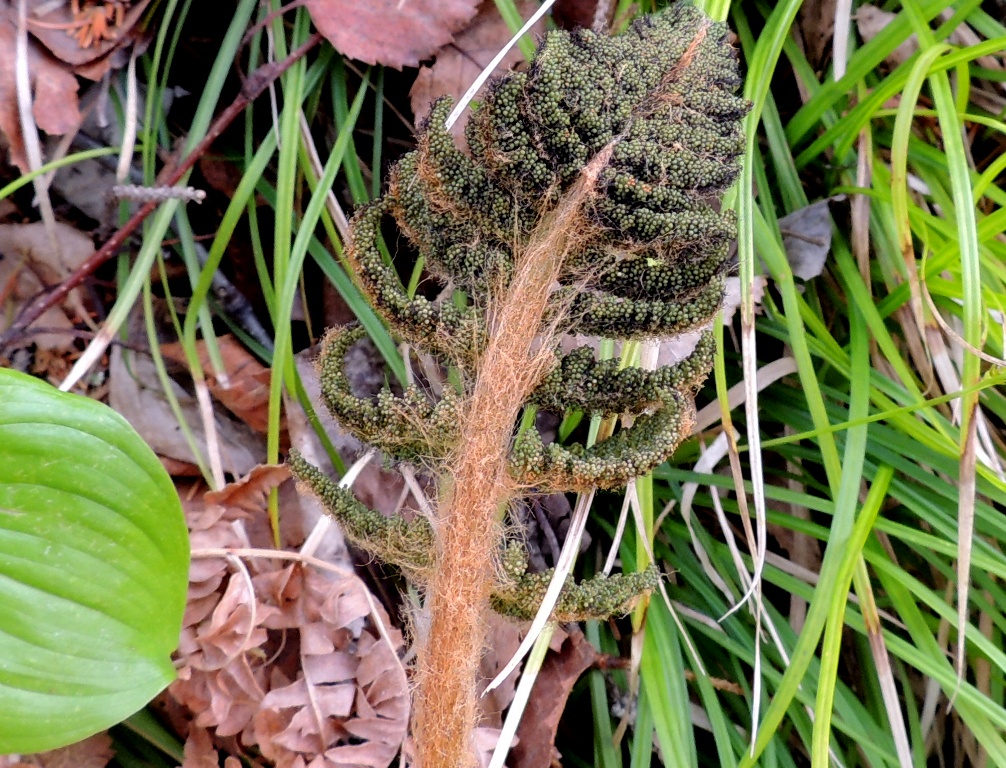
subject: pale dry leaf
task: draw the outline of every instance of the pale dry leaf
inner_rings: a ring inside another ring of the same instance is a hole
[[[109,404],[126,419],[156,453],[178,461],[195,463],[195,456],[164,393],[162,384],[151,356],[117,346],[112,349],[109,371]],[[265,438],[225,411],[213,409],[224,471],[238,477],[245,475],[265,460]],[[195,395],[187,392],[178,381],[172,380],[171,385],[186,420],[202,453],[206,455],[206,441],[201,414]]]
[[[477,726],[473,734],[474,749],[478,762],[479,768],[488,768],[502,732],[500,728],[481,726]],[[514,736],[511,743],[511,748],[519,744],[519,737]]]
[[[660,341],[656,362],[657,366],[674,365],[687,357],[694,351],[704,331],[690,331],[671,338]],[[734,276],[726,277],[722,310],[723,324],[729,324],[740,305],[741,296],[739,278]],[[751,291],[756,313],[759,312],[768,280],[764,275],[756,275],[752,280]]]
[[[868,42],[878,35],[898,15],[867,3],[857,9],[855,16],[858,31],[863,40]],[[948,43],[965,48],[978,44],[982,40],[969,25],[962,23],[946,38]],[[918,38],[913,33],[885,59],[889,64],[900,65],[909,59],[918,49]],[[981,66],[991,69],[1004,69],[1000,59],[994,56],[982,56],[977,61]],[[940,17],[945,20],[950,17],[944,14]]]
[[[379,635],[371,617],[371,607],[364,584],[354,575],[324,572],[301,563],[257,558],[251,584],[223,558],[195,558],[192,563],[216,563],[216,567],[194,566],[188,605],[180,646],[178,679],[169,687],[169,695],[195,714],[195,726],[208,729],[215,750],[233,749],[235,744],[256,749],[275,766],[323,766],[337,768],[362,765],[386,768],[398,752],[407,727],[409,709],[407,680],[396,654],[403,645],[400,631],[389,630],[394,652]],[[235,540],[234,521],[246,519],[272,484],[283,479],[273,468],[261,467],[252,476],[216,493],[205,495],[201,504],[186,503],[187,518],[202,527],[192,532],[193,542],[208,547]]]
[[[869,42],[878,34],[895,18],[896,14],[881,9],[870,4],[864,4],[857,9],[855,17],[856,24],[860,35],[865,42]],[[917,36],[911,35],[889,54],[885,61],[896,65],[902,63],[912,56],[918,48]]]
[[[5,319],[0,325],[0,329],[6,329],[10,319],[14,317],[23,303],[39,293],[44,287],[26,264],[12,259],[0,260],[0,310]],[[33,330],[22,337],[24,344],[35,343],[43,349],[67,352],[72,349],[74,340],[73,330],[74,324],[61,307],[53,307],[46,310],[36,322],[34,327],[45,330]]]
[[[78,84],[74,74],[58,66],[39,66],[35,78],[33,113],[37,126],[49,135],[62,135],[76,132],[81,122],[81,113],[75,104]]]
[[[673,337],[659,340],[656,365],[661,366],[674,365],[692,354],[706,328],[679,334]],[[740,279],[734,276],[726,277],[722,309],[723,323],[729,323],[740,305]],[[596,353],[600,347],[600,337],[583,335],[563,335],[560,340],[562,351],[567,352],[578,346],[591,346]],[[752,283],[751,292],[756,312],[760,308],[768,281],[764,275],[756,275]],[[613,355],[617,358],[622,354],[622,342],[615,342]]]
[[[54,229],[56,245],[55,249],[43,222],[27,224],[0,224],[0,304],[10,304],[5,316],[12,317],[23,303],[33,298],[45,288],[58,284],[85,261],[94,251],[90,237],[68,225],[57,222]],[[72,309],[74,302],[69,302],[48,309],[34,326],[44,330],[31,331],[24,337],[25,343],[34,342],[40,349],[66,352],[72,349],[75,338],[71,332],[78,313]]]
[[[327,654],[332,654],[335,649],[335,645],[328,626],[321,622],[308,622],[300,626],[300,634],[301,652],[306,656],[315,656]]]
[[[480,724],[499,730],[502,726],[502,713],[512,702],[520,669],[515,669],[505,681],[487,694],[483,694],[485,687],[496,677],[520,646],[521,636],[520,629],[513,623],[492,612],[487,619],[486,649],[480,661],[478,686],[479,692]]]
[[[265,693],[258,665],[253,668],[247,655],[243,655],[223,669],[207,675],[207,685],[209,693],[209,709],[199,714],[196,721],[200,725],[215,726],[215,733],[219,737],[235,735],[244,732],[254,715],[259,709]]]
[[[43,282],[49,285],[59,282],[84,263],[94,252],[93,242],[90,236],[67,224],[57,222],[54,229],[55,237],[59,251],[55,253],[46,226],[41,222],[25,224],[0,224],[0,256],[28,262]]]
[[[741,302],[741,285],[739,277],[731,276],[726,279],[722,312],[725,324],[731,321]],[[751,286],[752,300],[757,314],[760,310],[768,280],[764,275],[756,275],[753,280]]]
[[[317,29],[340,53],[369,64],[380,64],[399,69],[405,66],[416,67],[422,61],[431,57],[441,48],[451,42],[455,33],[466,25],[476,12],[478,0],[373,0],[363,3],[346,0],[306,0],[305,4]]]
[[[126,62],[116,55],[116,49],[111,52],[93,61],[74,66],[72,71],[78,76],[93,81],[99,81],[112,70],[114,60],[116,63],[116,69],[121,68]]]
[[[410,91],[410,101],[417,127],[428,113],[433,102],[443,96],[450,96],[457,102],[486,66],[511,38],[512,33],[493,2],[483,2],[473,22],[456,36],[453,44],[440,51],[432,65],[422,66]],[[496,68],[495,73],[506,72],[524,60],[520,49],[514,46]],[[537,3],[527,0],[518,3],[518,10],[523,18],[529,18],[538,7]],[[463,136],[467,112],[451,127],[451,133],[458,137]],[[544,34],[545,21],[540,20],[530,34]]]
[[[293,563],[281,568],[257,574],[253,579],[257,592],[263,600],[276,608],[276,612],[267,619],[265,626],[270,629],[284,629],[300,627],[311,621],[304,614],[303,592],[304,588],[304,573],[300,563]]]
[[[263,464],[255,467],[246,475],[216,491],[206,492],[204,499],[207,504],[213,504],[254,514],[265,511],[269,493],[290,477],[290,468],[284,464],[275,465]]]
[[[831,249],[832,235],[832,222],[829,207],[832,197],[814,203],[797,210],[779,220],[779,227],[783,237],[783,243],[787,258],[794,275],[804,280],[809,280],[821,274]]]
[[[207,670],[220,669],[248,649],[261,645],[266,639],[266,631],[258,626],[261,622],[258,614],[269,609],[263,606],[253,605],[257,597],[249,592],[249,584],[238,575],[232,575],[223,596],[211,614],[209,624],[201,627],[196,634],[196,641],[200,648],[201,658],[192,665]]]

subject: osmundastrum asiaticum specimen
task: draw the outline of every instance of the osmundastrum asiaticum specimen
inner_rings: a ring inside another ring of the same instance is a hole
[[[725,28],[690,6],[680,4],[638,21],[620,36],[554,31],[546,34],[526,72],[512,72],[490,84],[466,126],[467,152],[443,127],[452,105],[448,99],[435,103],[416,147],[394,167],[386,195],[356,213],[349,256],[361,288],[396,335],[451,373],[439,398],[418,385],[364,399],[355,395],[344,372],[344,357],[362,335],[361,328],[338,328],[328,334],[320,362],[325,403],[345,427],[395,461],[415,463],[438,479],[434,512],[409,522],[376,514],[296,455],[291,460],[297,475],[319,495],[353,541],[402,570],[423,593],[422,615],[416,617],[415,759],[422,768],[465,768],[473,764],[476,671],[484,641],[483,622],[490,609],[523,620],[534,614],[550,574],[530,573],[519,527],[507,517],[522,496],[620,487],[666,460],[692,427],[694,393],[710,369],[714,346],[707,335],[687,360],[650,372],[599,360],[589,345],[563,353],[558,340],[564,333],[631,341],[671,336],[707,327],[720,307],[735,217],[719,210],[719,197],[738,175],[747,103],[736,95],[739,68]],[[652,570],[566,585],[553,615],[565,621],[624,614],[637,596],[654,588],[658,575]],[[518,428],[527,409],[622,418],[618,430],[594,445],[545,444],[535,428]],[[392,221],[446,289],[438,300],[410,296],[381,252]]]

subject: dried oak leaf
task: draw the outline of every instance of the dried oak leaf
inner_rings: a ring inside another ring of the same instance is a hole
[[[398,69],[406,66],[415,67],[452,41],[454,33],[463,28],[476,12],[479,0],[372,0],[364,4],[351,0],[305,0],[313,22],[321,34],[340,52],[349,57],[371,64],[381,64]]]
[[[257,514],[266,510],[268,494],[283,482],[290,478],[290,470],[286,464],[274,465],[265,464],[256,466],[247,475],[225,486],[218,491],[210,491],[205,494],[205,503],[219,505],[232,510],[236,509],[251,514]]]
[[[492,2],[485,2],[470,25],[456,36],[452,45],[441,50],[432,65],[421,67],[409,95],[417,127],[428,113],[433,102],[441,96],[450,95],[457,102],[486,66],[511,37],[510,29]],[[519,47],[514,46],[493,72],[497,74],[508,71],[524,59]],[[538,4],[529,0],[517,4],[523,18],[529,17],[537,8]],[[458,137],[462,136],[467,118],[467,112],[452,126],[451,133]],[[546,28],[543,19],[532,30],[532,34],[543,34]]]
[[[409,707],[404,673],[392,649],[367,626],[371,608],[361,581],[352,576],[340,577],[298,567],[282,590],[299,581],[299,617],[288,599],[286,612],[269,620],[273,626],[299,621],[301,675],[287,686],[273,689],[266,697],[255,720],[255,736],[263,755],[281,765],[291,765],[299,754],[312,765],[324,755],[325,765],[386,767],[397,753],[406,731]],[[260,578],[256,584],[270,587],[273,596],[279,581]],[[389,634],[397,649],[401,645],[401,634],[394,630]]]

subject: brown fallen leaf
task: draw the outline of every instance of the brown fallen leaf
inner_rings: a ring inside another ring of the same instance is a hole
[[[547,656],[538,677],[517,731],[519,742],[511,751],[511,768],[541,768],[559,763],[559,756],[554,744],[557,728],[572,688],[583,672],[592,666],[598,658],[598,653],[581,632],[577,631],[568,636],[558,653],[550,652]]]
[[[510,660],[518,649],[522,638],[522,632],[516,625],[495,614],[490,614],[487,618],[488,629],[486,640],[486,649],[480,662],[478,677],[480,720],[482,726],[495,729],[501,728],[503,721],[502,714],[513,700],[520,667],[516,668],[502,683],[487,694],[483,691]]]
[[[268,431],[268,411],[270,380],[270,370],[261,364],[232,334],[217,337],[217,343],[227,378],[226,386],[215,376],[205,342],[201,340],[196,342],[196,350],[210,390],[215,399],[255,431],[264,434]],[[188,365],[181,342],[161,344],[161,353],[167,359],[183,365]]]
[[[90,236],[69,225],[57,222],[55,229],[55,237],[58,250],[54,250],[45,225],[40,222],[26,224],[0,224],[0,254],[5,257],[28,261],[40,279],[47,285],[55,284],[66,277],[94,253],[93,243]]]
[[[103,3],[88,4],[81,3],[80,13],[75,16],[70,3],[53,4],[50,0],[28,0],[29,31],[53,56],[75,68],[94,63],[114,50],[132,42],[135,37],[134,28],[151,0],[107,0]]]
[[[599,0],[557,0],[552,9],[553,20],[561,28],[570,30],[578,28],[592,28],[599,5]],[[612,3],[605,2],[609,14],[612,9]]]
[[[185,768],[209,767],[214,755],[256,749],[277,768],[314,766],[318,768],[387,767],[398,752],[406,732],[409,708],[407,679],[397,656],[403,644],[401,633],[389,627],[390,647],[377,628],[377,620],[388,626],[384,612],[374,613],[364,583],[345,567],[328,571],[300,562],[264,557],[244,561],[238,557],[202,556],[200,551],[254,547],[267,551],[269,531],[247,525],[265,514],[267,492],[287,477],[285,467],[259,467],[248,477],[197,500],[187,498],[184,505],[193,549],[189,591],[178,656],[178,678],[167,690],[175,723],[189,721]],[[288,512],[281,489],[281,520]]]
[[[780,219],[778,223],[787,257],[794,275],[804,280],[810,280],[821,274],[831,249],[832,235],[832,222],[829,205],[834,200],[842,200],[845,196],[839,196],[818,201],[795,211]]]
[[[453,44],[439,52],[432,66],[422,66],[410,91],[410,100],[417,126],[428,113],[433,101],[447,94],[457,101],[497,53],[513,35],[493,2],[484,2],[472,23],[456,36]],[[524,60],[520,50],[515,45],[493,72],[505,72]],[[537,9],[538,4],[529,0],[518,3],[518,10],[525,19]],[[451,131],[455,136],[462,137],[467,119],[467,111],[452,127]],[[544,34],[545,24],[543,19],[533,29],[531,34]]]
[[[219,756],[217,751],[214,747],[208,730],[194,724],[190,726],[189,733],[184,745],[184,759],[181,768],[219,768]]]
[[[55,134],[75,132],[82,119],[78,105],[78,82],[68,67],[29,39],[28,53],[29,75],[34,95],[33,114],[38,125],[44,131]],[[0,131],[7,140],[10,161],[23,172],[28,172],[30,167],[25,151],[24,139],[19,118],[15,70],[16,54],[16,12],[13,4],[1,3],[0,8]]]
[[[109,404],[125,418],[157,454],[182,462],[197,462],[192,447],[187,439],[165,394],[163,385],[150,354],[116,345],[111,352],[109,368]],[[265,437],[222,408],[215,406],[212,410],[223,471],[235,477],[242,477],[264,461],[266,453]],[[202,414],[194,393],[190,391],[193,383],[183,375],[170,379],[170,386],[200,453],[207,457],[207,441]],[[134,312],[129,321],[129,341],[139,350],[148,344],[140,315]]]
[[[856,9],[855,19],[859,33],[866,43],[878,35],[898,15],[867,3]],[[961,23],[947,38],[948,43],[965,48],[979,44],[983,39],[966,23]],[[888,56],[886,60],[889,64],[898,65],[905,63],[919,48],[917,35],[911,35]],[[988,69],[1003,70],[1003,63],[1000,56],[984,56],[977,59],[979,65]],[[944,22],[951,17],[946,11],[939,16]]]
[[[801,5],[799,16],[799,28],[802,35],[808,60],[816,70],[823,67],[826,60],[828,51],[833,40],[835,28],[835,8],[838,0],[809,0]]]
[[[306,0],[305,4],[317,29],[338,51],[349,57],[371,64],[381,64],[398,69],[418,66],[420,62],[431,57],[441,48],[451,42],[455,33],[464,27],[475,14],[479,0],[372,0],[362,3],[351,0]]]
[[[11,303],[14,310],[45,288],[58,284],[93,253],[93,245],[90,237],[68,225],[57,223],[54,231],[55,249],[43,222],[27,224],[0,224],[0,307]],[[36,325],[50,332],[31,332],[26,338],[26,342],[34,342],[44,349],[67,351],[73,347],[74,336],[69,333],[78,317],[78,312],[67,305],[80,306],[80,299],[75,296],[62,307],[54,307],[46,311]],[[4,312],[5,316],[12,317],[14,313]],[[0,103],[0,113],[5,108]]]
[[[265,511],[269,492],[291,477],[289,467],[285,465],[258,465],[249,474],[229,484],[217,491],[208,491],[203,498],[207,504],[233,508],[252,513]]]

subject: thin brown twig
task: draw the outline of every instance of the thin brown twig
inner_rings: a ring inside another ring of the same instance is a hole
[[[245,81],[237,97],[212,123],[201,141],[176,165],[169,164],[163,168],[156,181],[157,186],[173,186],[183,177],[243,110],[263,93],[267,87],[322,40],[322,35],[315,33],[303,44],[294,50],[282,62],[270,62],[257,69]],[[66,279],[57,286],[41,295],[21,311],[13,323],[0,337],[0,350],[4,348],[50,308],[62,302],[74,288],[81,284],[103,264],[114,256],[127,240],[160,203],[154,200],[145,204],[89,258]]]

